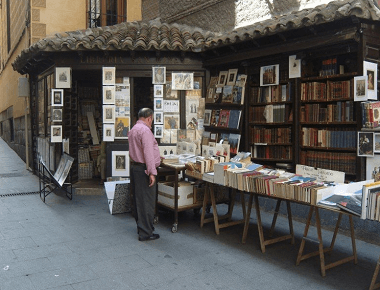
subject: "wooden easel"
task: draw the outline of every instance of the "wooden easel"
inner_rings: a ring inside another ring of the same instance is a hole
[[[265,250],[265,246],[286,240],[290,239],[292,244],[294,244],[294,235],[291,212],[290,201],[286,200],[289,228],[289,234],[275,238],[265,240],[263,230],[262,224],[259,204],[258,195],[250,192],[250,194],[247,213],[245,217],[245,222],[242,239],[242,243],[246,242],[252,205],[254,199],[255,203],[255,207],[257,219],[257,224],[259,235],[261,249],[264,254]],[[277,219],[282,199],[278,199],[277,202],[275,212],[273,217],[272,224],[270,231],[269,237],[272,237]]]
[[[245,205],[244,192],[240,192],[242,208],[243,212],[243,219],[235,221],[231,221],[236,193],[236,189],[232,189],[232,192],[230,196],[228,212],[227,214],[222,216],[218,216],[217,207],[216,201],[214,193],[214,184],[207,182],[204,195],[203,206],[201,217],[201,222],[200,227],[201,225],[201,229],[205,223],[214,222],[215,228],[215,232],[219,235],[221,228],[225,228],[231,226],[244,223],[245,222],[246,212]],[[213,212],[213,217],[209,218],[205,218],[205,210],[211,199],[211,203]],[[222,220],[229,220],[221,224],[218,222]]]
[[[380,289],[380,282],[376,283],[377,277],[379,273],[380,267],[380,256],[376,266],[371,283],[369,290]]]
[[[343,213],[339,212],[338,220],[337,221],[330,247],[326,248],[323,247],[323,243],[322,236],[320,219],[318,207],[314,206],[311,206],[309,212],[303,236],[297,258],[296,265],[299,265],[301,261],[305,260],[312,257],[319,255],[320,261],[321,275],[324,277],[326,274],[326,270],[330,269],[339,265],[349,262],[353,260],[355,265],[357,262],[357,257],[355,240],[354,233],[354,229],[352,215],[348,214],[350,224],[351,236],[353,255],[329,264],[325,265],[325,258],[324,254],[327,252],[332,252],[338,232]],[[316,221],[316,225],[318,237],[318,241],[317,242],[319,247],[317,251],[313,252],[303,255],[304,248],[306,240],[312,240],[307,238],[308,231],[310,226],[312,215],[315,210]]]

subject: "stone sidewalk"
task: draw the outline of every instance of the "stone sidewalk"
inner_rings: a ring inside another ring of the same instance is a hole
[[[129,213],[110,215],[106,195],[74,195],[72,202],[62,195],[50,194],[44,204],[36,194],[0,197],[0,290],[31,290],[54,289],[60,290],[157,289],[319,289],[368,289],[380,251],[380,247],[357,240],[358,264],[348,263],[327,271],[326,277],[321,277],[319,269],[319,258],[315,257],[294,265],[305,225],[294,220],[296,241],[294,246],[288,241],[268,246],[265,254],[260,251],[255,215],[253,211],[246,245],[241,243],[243,225],[222,229],[220,235],[216,235],[211,222],[200,229],[200,217],[191,211],[179,213],[178,233],[171,233],[173,213],[160,211],[156,231],[162,236],[158,241],[138,242],[135,221]],[[13,190],[34,191],[38,188],[38,179],[24,171],[25,164],[14,156],[10,148],[0,139],[1,180],[2,192]],[[351,253],[351,240],[339,234],[333,254],[325,256],[328,263]],[[288,228],[286,219],[279,216],[276,234],[284,234]],[[262,213],[264,229],[270,229],[271,217],[270,213]],[[323,231],[326,247],[333,234],[328,231]],[[238,204],[232,219],[240,219],[242,214]],[[13,178],[23,178],[19,183],[30,184],[27,188],[13,182]],[[306,251],[317,250],[316,244],[307,243]],[[23,173],[22,177],[6,176],[13,172]],[[219,205],[220,214],[228,210],[225,205]],[[311,228],[310,233],[315,236],[315,228]],[[7,165],[11,172],[5,172]]]

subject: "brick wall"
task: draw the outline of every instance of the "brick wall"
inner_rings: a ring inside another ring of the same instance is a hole
[[[156,18],[159,17],[160,13],[159,12],[159,0],[142,0],[142,20],[144,21],[148,21]]]

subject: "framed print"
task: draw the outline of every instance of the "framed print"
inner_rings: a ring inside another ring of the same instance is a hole
[[[212,110],[210,109],[206,109],[204,115],[204,126],[210,126],[211,116]]]
[[[52,89],[51,92],[51,106],[63,106],[63,89]]]
[[[163,98],[154,98],[154,111],[163,111]]]
[[[277,63],[276,65],[264,66],[260,68],[260,84],[261,86],[278,85],[279,83],[279,66]]]
[[[69,138],[64,138],[66,139],[62,139],[62,149],[63,153],[65,153],[69,154],[69,149],[70,147],[69,142]]]
[[[230,69],[228,72],[227,81],[227,85],[233,86],[235,85],[238,71],[238,69]]]
[[[176,146],[172,146],[168,145],[170,146],[159,146],[160,156],[172,155],[176,155],[177,146],[176,148]]]
[[[167,129],[179,129],[180,123],[180,116],[178,114],[174,115],[175,114],[171,115],[165,114],[164,117],[164,128]]]
[[[166,67],[152,67],[152,83],[155,84],[165,84],[166,80]]]
[[[115,123],[115,106],[113,105],[103,105],[103,123]]]
[[[51,118],[52,122],[62,122],[62,109],[60,108],[61,109],[55,108],[53,106],[52,111],[52,113]]]
[[[369,100],[377,100],[377,63],[373,63],[365,61],[363,63],[363,75],[368,77],[367,78],[367,95]]]
[[[178,73],[174,73],[173,71],[172,76],[172,90],[193,90],[194,84],[193,85],[194,79],[193,73],[182,73],[184,72]]]
[[[103,85],[115,85],[116,73],[116,68],[114,67],[103,67],[102,71],[103,75],[102,77],[103,83]]]
[[[163,87],[165,86],[161,85],[154,85],[154,97],[157,98],[163,98]]]
[[[179,91],[175,90],[172,90],[172,82],[167,82],[165,86],[165,90],[164,98],[167,100],[178,100],[179,98]]]
[[[103,104],[115,104],[115,86],[103,86]]]
[[[162,138],[163,136],[163,125],[155,125],[154,128],[154,137],[157,138]]]
[[[374,155],[374,157],[370,157],[366,158],[366,178],[367,180],[374,179],[374,181],[380,181],[380,155]]]
[[[163,112],[154,112],[154,124],[163,124]]]
[[[179,113],[179,100],[163,100],[163,111],[166,113]]]
[[[289,58],[289,78],[296,78],[301,77],[301,59],[296,59],[296,55],[290,55]]]
[[[220,86],[224,86],[226,84],[228,73],[228,71],[220,71],[219,76],[219,77],[217,85]]]
[[[114,124],[103,124],[103,141],[108,142],[113,142],[114,140],[115,132],[115,128]]]
[[[71,68],[69,67],[56,67],[55,71],[56,83],[55,87],[58,88],[71,88]]]
[[[124,177],[128,177],[129,175],[129,151],[112,151],[112,177],[120,176]]]
[[[359,77],[354,77],[354,101],[364,101],[368,100],[367,91],[367,86],[368,76],[357,76]]]
[[[62,141],[62,125],[52,125],[51,128],[51,143],[61,143]]]
[[[115,123],[115,139],[128,139],[128,134],[130,127],[130,118],[129,116],[127,117],[117,117]]]
[[[358,132],[358,136],[357,140],[358,144],[357,149],[358,150],[357,153],[358,156],[362,156],[373,157],[374,155],[374,133],[372,132]]]

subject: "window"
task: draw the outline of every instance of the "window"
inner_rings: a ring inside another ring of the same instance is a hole
[[[91,28],[103,26],[108,26],[127,21],[126,12],[126,0],[88,0],[87,3],[88,7],[87,11],[88,15],[88,27]]]

